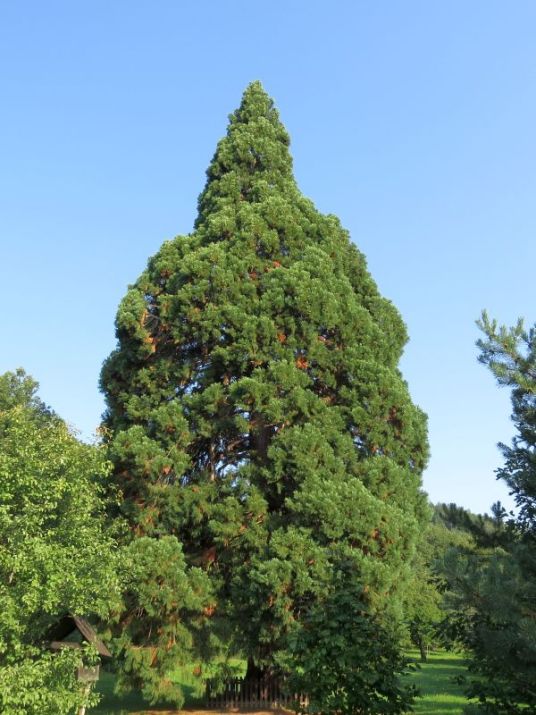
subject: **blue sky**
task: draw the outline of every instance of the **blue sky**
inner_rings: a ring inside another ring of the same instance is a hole
[[[536,243],[536,4],[532,2],[469,2],[252,0],[68,2],[3,2],[0,7],[0,223],[3,330],[0,372],[22,366],[40,381],[42,397],[88,438],[98,424],[103,405],[97,384],[101,363],[114,346],[114,315],[121,297],[165,239],[191,230],[209,159],[247,83],[258,78],[274,98],[291,136],[297,182],[320,210],[338,215],[365,256],[382,292],[399,307],[411,336],[401,366],[415,401],[429,414],[432,457],[423,484],[433,501],[454,501],[482,512],[499,498],[509,504],[505,488],[492,473],[502,460],[495,444],[513,436],[508,391],[497,388],[490,373],[477,362],[475,321],[484,307],[503,324],[522,316],[534,323]]]

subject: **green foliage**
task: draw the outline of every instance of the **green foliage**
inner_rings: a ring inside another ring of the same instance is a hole
[[[492,515],[484,514],[475,514],[464,508],[452,503],[448,504],[438,504],[434,506],[433,524],[445,527],[454,536],[453,545],[473,551],[479,549],[490,549],[504,545],[510,539],[510,533],[502,505],[498,502],[491,507]],[[465,534],[468,538],[458,538]]]
[[[372,616],[363,593],[348,585],[347,578],[342,577],[329,596],[317,602],[304,619],[301,627],[291,639],[282,663],[284,670],[291,673],[289,684],[292,692],[308,694],[308,706],[295,705],[301,712],[316,713],[339,713],[343,715],[374,715],[409,712],[416,692],[412,686],[403,685],[399,677],[406,669],[406,660],[401,657],[397,642],[384,626]]]
[[[73,653],[52,654],[48,651],[47,632],[63,616],[69,613],[105,616],[119,593],[112,552],[113,542],[105,533],[99,483],[109,471],[102,449],[79,443],[60,419],[50,414],[35,395],[36,383],[20,372],[15,379],[9,373],[0,378],[2,400],[0,409],[0,594],[0,710],[7,715],[59,715],[70,712],[84,698],[74,679],[74,667],[81,658]]]
[[[0,376],[0,410],[5,411],[17,406],[28,408],[29,413],[34,419],[43,421],[52,419],[54,414],[37,395],[38,383],[21,368],[19,368],[14,372],[6,372]]]
[[[504,466],[497,471],[498,477],[506,483],[514,497],[518,512],[516,523],[518,527],[532,534],[536,534],[536,325],[527,331],[521,320],[512,328],[498,327],[495,321],[490,321],[485,312],[479,324],[486,335],[486,340],[481,340],[477,343],[481,350],[480,361],[487,365],[496,377],[499,384],[512,387],[512,418],[517,432],[510,447],[500,444],[505,460]]]
[[[460,574],[465,572],[468,559],[478,564],[480,558],[492,556],[497,549],[511,543],[511,530],[506,521],[500,504],[494,505],[492,516],[476,514],[451,502],[432,506],[432,521],[423,529],[419,545],[413,559],[412,576],[405,586],[404,613],[410,640],[419,650],[423,662],[430,647],[440,645],[452,647],[461,639],[467,623],[463,602],[460,598]]]
[[[427,458],[426,417],[411,401],[397,366],[407,336],[404,325],[394,306],[380,295],[363,258],[335,217],[322,215],[301,195],[292,174],[288,137],[271,100],[257,81],[247,88],[209,167],[194,232],[165,243],[123,299],[116,320],[118,345],[104,366],[101,379],[108,406],[105,423],[116,482],[122,493],[122,510],[134,538],[173,536],[182,544],[187,569],[201,567],[208,576],[215,599],[209,622],[213,642],[231,642],[261,668],[273,669],[278,652],[285,652],[288,637],[329,589],[340,563],[351,563],[352,587],[365,589],[371,612],[397,611],[425,510],[419,479]],[[145,648],[164,649],[167,636],[144,614],[140,620]]]
[[[435,566],[437,557],[433,536],[436,529],[435,525],[429,524],[423,531],[421,542],[413,558],[412,569],[412,577],[406,583],[404,594],[404,615],[409,637],[413,645],[419,649],[421,660],[426,661],[428,648],[437,640],[437,627],[443,617],[441,606],[442,599],[439,580]]]
[[[406,583],[404,593],[404,614],[410,640],[414,647],[419,649],[421,660],[425,662],[429,648],[439,645],[453,645],[457,638],[457,619],[456,608],[449,596],[449,581],[452,563],[460,556],[485,552],[504,538],[505,527],[501,521],[486,515],[476,515],[452,503],[431,506],[431,521],[423,527],[418,547],[412,561],[412,578]]]
[[[487,563],[495,555],[504,553],[504,547],[511,542],[511,529],[504,520],[502,509],[499,504],[492,506],[492,515],[475,514],[464,508],[452,503],[435,505],[431,530],[431,541],[433,557],[431,563],[438,590],[441,594],[441,620],[436,627],[436,634],[440,643],[449,647],[466,647],[466,636],[472,619],[473,607],[468,600],[467,577],[474,577],[483,563]]]
[[[461,715],[463,707],[468,703],[460,686],[455,680],[466,672],[463,656],[457,653],[438,650],[430,653],[427,663],[410,670],[402,679],[404,683],[418,687],[418,694],[414,703],[414,712],[423,715]],[[98,691],[103,694],[102,700],[94,711],[96,715],[107,715],[145,712],[150,709],[148,703],[142,699],[140,695],[134,693],[120,697],[114,693],[114,676],[110,673],[103,673],[97,686]],[[186,704],[190,708],[199,709],[204,691],[202,679],[192,674],[196,667],[192,663],[174,671],[172,676],[187,694]],[[417,650],[406,653],[410,661],[418,658]]]
[[[158,539],[143,536],[134,540],[123,549],[121,563],[123,595],[124,600],[120,610],[122,630],[115,642],[117,656],[123,656],[123,666],[118,681],[118,691],[140,690],[148,702],[164,701],[180,707],[185,703],[182,687],[168,676],[178,664],[188,663],[194,648],[194,639],[198,639],[196,653],[202,652],[203,641],[206,637],[206,614],[210,611],[213,600],[207,575],[199,568],[187,569],[181,545],[173,535]],[[161,647],[152,647],[150,632],[159,629]]]
[[[76,670],[83,662],[85,666],[94,660],[95,654],[87,649],[83,656],[76,652],[66,650],[53,654],[37,647],[27,648],[23,658],[11,661],[8,665],[0,667],[0,698],[1,712],[7,715],[70,715],[83,704],[90,706],[96,704],[99,699],[94,693],[83,691],[76,677]]]
[[[480,705],[472,708],[487,713],[534,713],[534,674],[536,666],[536,622],[533,609],[536,593],[536,575],[533,550],[517,543],[508,551],[497,551],[487,556],[480,554],[458,555],[451,563],[449,600],[451,609],[451,626],[459,642],[470,651],[469,670],[474,675],[467,683],[467,695],[480,699]]]
[[[505,465],[498,470],[498,476],[507,483],[519,509],[517,517],[506,520],[502,509],[496,509],[498,547],[459,557],[452,561],[449,580],[456,613],[455,624],[459,640],[471,651],[470,670],[473,675],[468,684],[468,693],[479,701],[468,710],[495,714],[536,713],[536,614],[533,606],[536,601],[536,376],[536,329],[525,330],[521,320],[512,328],[499,327],[484,314],[479,324],[486,337],[478,342],[481,351],[480,360],[490,368],[500,384],[512,387],[513,419],[517,432],[511,447],[501,445],[505,458]]]

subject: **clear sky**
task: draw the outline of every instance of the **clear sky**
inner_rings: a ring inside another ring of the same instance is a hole
[[[496,388],[492,376],[477,360],[475,320],[483,307],[504,324],[524,315],[528,322],[536,321],[534,267],[536,263],[536,2],[528,1],[296,0],[204,0],[25,1],[0,3],[0,215],[2,318],[0,372],[22,366],[41,382],[41,396],[89,439],[104,407],[97,385],[101,363],[114,346],[114,315],[121,297],[165,239],[191,230],[207,165],[246,84],[258,78],[274,98],[291,137],[297,182],[320,210],[338,215],[365,256],[382,292],[399,307],[411,337],[401,366],[415,401],[428,413],[432,456],[423,484],[433,501],[453,501],[481,512],[507,493],[493,475],[502,460],[495,444],[513,436],[508,390]]]

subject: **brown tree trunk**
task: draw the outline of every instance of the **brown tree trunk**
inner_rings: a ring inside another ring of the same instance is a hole
[[[250,656],[247,661],[247,668],[245,678],[245,680],[253,680],[262,679],[267,673],[267,669],[259,666],[255,663],[252,657]]]
[[[250,435],[251,443],[257,454],[257,459],[260,464],[265,464],[267,461],[267,453],[272,433],[272,429],[263,422],[263,418],[259,415],[253,412],[252,417],[253,426]]]
[[[426,649],[423,638],[419,638],[419,643],[420,657],[422,662],[426,662],[427,660],[427,654]]]

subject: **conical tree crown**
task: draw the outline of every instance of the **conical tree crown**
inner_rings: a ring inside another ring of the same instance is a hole
[[[295,184],[292,173],[292,162],[288,149],[290,140],[270,97],[266,94],[259,82],[252,82],[245,91],[240,108],[231,116],[227,136],[219,142],[215,155],[207,172],[208,182],[199,200],[199,215],[196,225],[198,229],[217,209],[227,206],[231,200],[237,208],[242,201],[257,202],[271,194],[294,190]]]
[[[420,476],[427,454],[425,416],[412,404],[397,365],[407,334],[394,305],[380,296],[361,255],[335,217],[320,214],[300,193],[293,177],[287,134],[270,99],[257,81],[247,88],[209,167],[194,232],[165,243],[121,303],[117,317],[118,346],[103,368],[102,385],[108,404],[106,419],[124,510],[135,534],[178,536],[190,564],[204,566],[213,577],[221,597],[220,614],[241,611],[245,648],[264,662],[299,619],[305,603],[327,588],[337,563],[353,564],[354,573],[372,600],[382,601],[402,577],[416,537],[421,509]]]

